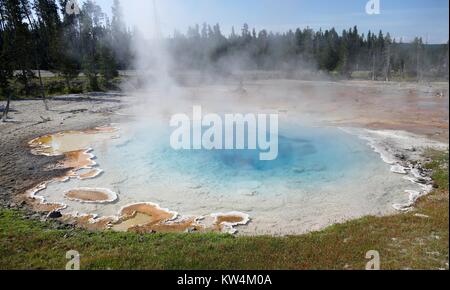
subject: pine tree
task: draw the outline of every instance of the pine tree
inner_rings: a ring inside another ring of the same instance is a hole
[[[32,55],[34,52],[34,47],[32,39],[32,35],[27,24],[26,19],[27,12],[24,10],[28,7],[23,6],[22,0],[5,0],[5,17],[10,24],[13,31],[11,39],[11,44],[14,49],[12,53],[14,58],[14,69],[19,71],[15,76],[16,80],[23,85],[25,95],[28,96],[31,94],[31,81],[34,77],[34,73],[31,69],[33,66]]]
[[[388,32],[386,36],[384,39],[384,48],[383,52],[384,58],[384,73],[385,81],[388,82],[390,78],[391,62],[391,49],[392,41],[389,33]]]
[[[61,20],[58,11],[58,6],[54,0],[34,0],[33,8],[37,19],[38,32],[37,34],[39,38],[38,45],[41,65],[45,68],[48,69],[57,67],[57,63],[61,53],[59,50],[61,40],[62,26]]]
[[[115,58],[119,69],[126,69],[130,65],[132,57],[131,48],[131,39],[126,27],[123,17],[122,7],[119,0],[114,0],[112,8],[112,12],[111,31],[112,41],[110,45]]]
[[[0,120],[3,122],[7,121],[11,100],[12,94],[10,85],[10,81],[13,77],[13,46],[11,45],[14,31],[12,24],[8,19],[6,15],[6,0],[0,0],[0,96],[5,96],[7,100],[6,106],[4,108]]]
[[[116,77],[119,75],[117,69],[117,65],[112,50],[107,42],[104,42],[100,47],[99,65],[100,71],[101,76],[102,74],[104,84],[107,88],[111,87],[111,81]]]
[[[422,38],[418,38],[416,37],[413,43],[414,43],[415,51],[416,74],[416,78],[417,82],[423,81],[422,80],[422,76],[423,56],[423,43]]]
[[[103,31],[101,24],[104,19],[104,15],[102,12],[100,6],[89,0],[83,4],[81,16],[81,27],[80,32],[83,56],[82,61],[82,65],[83,71],[87,78],[88,78],[90,90],[97,91],[99,90],[98,74],[99,55],[99,40],[101,39]]]
[[[7,94],[7,105],[3,114],[2,120],[5,121],[9,110],[10,102],[12,98],[12,93],[9,83],[10,79],[14,78],[24,85],[25,94],[30,95],[30,79],[34,76],[31,70],[30,53],[33,49],[30,41],[31,37],[28,26],[25,21],[26,14],[20,0],[1,0],[2,26],[4,27],[2,53],[1,83],[3,94]],[[21,72],[14,76],[14,70],[19,70]]]
[[[57,61],[56,62],[55,67],[59,73],[63,76],[66,83],[67,92],[72,92],[71,81],[78,76],[80,71],[82,54],[81,50],[80,27],[80,15],[72,14],[67,14],[65,8],[68,0],[60,0],[61,13],[63,16],[56,49],[54,56]]]
[[[42,41],[41,34],[38,25],[35,20],[32,14],[30,5],[27,0],[20,0],[22,8],[24,12],[26,19],[31,27],[32,31],[32,35],[31,36],[33,40],[32,44],[34,45],[32,49],[35,68],[38,72],[38,77],[40,86],[41,94],[44,104],[46,110],[49,110],[44,86],[41,74],[41,63],[38,51],[46,51]]]

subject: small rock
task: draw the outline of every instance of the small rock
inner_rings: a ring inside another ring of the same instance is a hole
[[[440,236],[436,235],[432,235],[432,238],[436,240],[440,240],[442,238]]]
[[[426,179],[422,178],[417,178],[416,181],[421,184],[427,184],[428,181]]]
[[[248,192],[243,195],[247,196],[252,197],[257,195],[259,193],[256,191],[251,191],[253,192]]]
[[[427,252],[425,253],[431,256],[440,256],[440,253],[436,251],[432,252]]]
[[[185,233],[192,233],[196,232],[196,229],[194,227],[190,227],[186,229]]]
[[[30,219],[37,220],[41,218],[41,215],[37,214],[39,213],[35,213],[31,215],[30,218]]]
[[[62,216],[62,214],[58,211],[54,211],[48,214],[48,218],[54,219],[61,218]]]
[[[421,214],[415,214],[416,217],[425,218],[431,218],[427,215]]]
[[[407,160],[407,156],[403,154],[399,153],[394,155],[400,160],[405,161]]]

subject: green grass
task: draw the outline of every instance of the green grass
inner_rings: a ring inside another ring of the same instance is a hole
[[[53,230],[51,222],[43,223],[24,219],[19,211],[0,209],[0,269],[64,269],[67,261],[65,255],[67,250],[77,250],[81,255],[81,269],[345,269],[364,269],[367,262],[365,256],[367,251],[376,250],[380,252],[382,269],[448,269],[449,229],[448,154],[433,153],[433,161],[427,166],[433,169],[436,183],[436,190],[419,201],[414,212],[385,217],[367,217],[331,227],[319,232],[298,236],[276,238],[272,237],[234,237],[229,235],[211,234],[153,234],[143,235],[128,233],[102,232],[90,232],[83,230]],[[419,213],[429,218],[415,216]]]

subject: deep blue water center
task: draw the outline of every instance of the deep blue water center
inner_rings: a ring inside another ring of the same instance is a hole
[[[262,171],[273,170],[279,167],[288,166],[293,166],[300,157],[306,158],[309,155],[316,154],[317,150],[310,141],[302,139],[290,138],[283,136],[278,136],[278,156],[275,160],[263,161],[260,158],[261,151],[257,150],[225,150],[217,151],[211,155],[212,159],[216,159],[225,165],[233,169]]]
[[[151,182],[166,181],[192,184],[205,187],[228,190],[234,188],[242,188],[247,189],[280,186],[288,188],[315,186],[321,183],[332,184],[343,181],[351,181],[359,178],[361,172],[376,172],[387,167],[376,154],[367,146],[366,142],[337,128],[322,128],[285,125],[280,126],[278,158],[272,161],[260,161],[260,150],[174,150],[170,145],[169,137],[172,130],[158,126],[145,126],[133,131],[127,142],[116,146],[116,154],[119,158],[121,166],[128,167],[135,175],[147,178]]]

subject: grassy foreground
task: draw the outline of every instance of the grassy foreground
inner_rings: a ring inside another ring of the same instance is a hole
[[[82,230],[53,230],[50,223],[43,223],[24,219],[20,212],[0,209],[0,269],[64,269],[68,261],[65,256],[68,250],[77,250],[81,255],[81,269],[364,269],[367,262],[366,253],[370,250],[377,250],[380,254],[382,269],[448,269],[449,253],[449,225],[448,154],[434,154],[434,161],[427,166],[433,169],[437,189],[431,194],[421,199],[413,212],[386,217],[367,217],[331,227],[323,231],[300,236],[278,238],[268,237],[234,237],[229,235],[209,234],[156,234],[142,235],[127,233],[101,232],[95,233]]]

